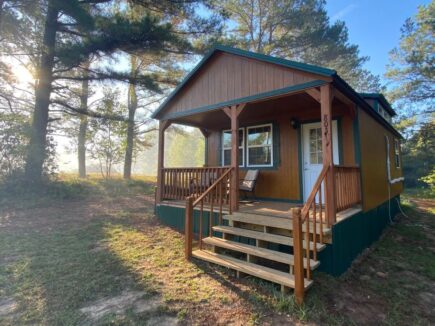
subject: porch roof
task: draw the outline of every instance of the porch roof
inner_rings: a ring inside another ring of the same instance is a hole
[[[301,91],[307,89],[321,86],[329,81],[350,100],[363,109],[381,124],[392,132],[398,137],[403,138],[399,132],[376,112],[370,106],[365,100],[363,96],[368,94],[360,94],[353,89],[349,84],[338,75],[336,71],[328,68],[312,65],[243,50],[225,46],[217,45],[209,51],[197,65],[182,81],[158,108],[153,114],[152,118],[162,120],[175,120],[182,117],[215,110],[233,105],[263,100]],[[259,93],[254,95],[229,100],[198,107],[194,107],[188,110],[180,112],[174,112],[164,115],[163,112],[171,101],[186,85],[211,58],[216,52],[222,52],[253,59],[297,70],[303,72],[317,75],[319,79],[286,87],[275,89],[271,91]],[[377,95],[383,98],[382,93]]]

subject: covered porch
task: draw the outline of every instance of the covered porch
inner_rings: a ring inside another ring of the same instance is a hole
[[[203,196],[204,205],[211,205],[212,210],[229,212],[253,210],[257,213],[262,210],[273,216],[282,217],[289,216],[291,207],[317,206],[324,212],[322,216],[329,226],[337,221],[337,213],[359,205],[361,201],[360,177],[357,147],[355,138],[357,110],[356,105],[330,83],[322,82],[315,83],[304,83],[283,93],[239,101],[210,110],[174,113],[168,120],[160,120],[157,203],[178,205],[189,197],[195,200]],[[206,140],[206,151],[205,166],[193,168],[165,168],[164,163],[164,145],[165,131],[172,123],[196,127],[200,129]],[[258,169],[260,173],[255,191],[255,197],[249,202],[240,201],[239,183],[248,169]],[[312,176],[306,173],[306,162],[316,160],[317,169]],[[307,126],[319,131],[306,133]],[[312,144],[311,134],[315,135],[316,144]],[[261,142],[250,144],[251,139]],[[210,188],[215,188],[204,196]]]

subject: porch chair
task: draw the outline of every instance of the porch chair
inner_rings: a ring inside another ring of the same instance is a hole
[[[211,173],[205,173],[203,174],[198,178],[195,177],[190,179],[189,184],[189,185],[190,191],[189,189],[190,194],[194,194],[196,189],[206,189],[212,185],[218,178],[217,172],[213,172]]]
[[[259,174],[259,170],[248,170],[244,178],[240,180],[239,190],[243,192],[244,194],[244,199],[247,199],[247,193],[249,192],[253,194],[253,198],[255,199],[255,188],[257,179]]]

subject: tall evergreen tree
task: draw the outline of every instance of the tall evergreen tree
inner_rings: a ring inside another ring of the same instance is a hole
[[[190,50],[190,45],[183,36],[174,29],[168,18],[178,12],[184,13],[189,12],[193,14],[196,1],[190,2],[166,0],[132,1],[147,8],[147,14],[137,21],[131,22],[123,15],[106,9],[116,1],[112,0],[88,0],[84,1],[76,0],[65,1],[57,0],[37,1],[43,15],[43,33],[36,76],[37,80],[35,92],[35,104],[32,116],[32,126],[26,161],[26,176],[29,181],[38,183],[41,179],[46,147],[47,129],[49,121],[49,108],[50,104],[62,105],[65,109],[81,113],[92,114],[81,109],[73,107],[61,99],[52,99],[53,91],[61,88],[58,83],[67,80],[97,80],[112,79],[129,81],[130,77],[127,73],[117,72],[107,68],[96,71],[89,71],[89,75],[85,77],[71,74],[71,70],[83,70],[83,64],[91,54],[103,55],[113,53],[119,50],[130,51],[135,51],[139,50],[143,53],[185,53]],[[136,82],[149,89],[158,90],[155,74],[141,74]],[[198,19],[197,23],[206,23]]]
[[[434,110],[435,90],[435,12],[435,1],[432,2],[426,6],[420,6],[415,17],[407,19],[401,30],[401,36],[399,46],[390,52],[390,63],[387,70],[386,76],[392,83],[393,87],[388,95],[392,101],[396,101],[396,104],[407,104],[408,112],[401,112],[405,115],[413,115],[416,111],[423,112],[430,112]],[[415,110],[408,110],[411,108]]]
[[[362,67],[369,57],[360,56],[358,46],[349,43],[348,32],[344,22],[338,21],[331,24],[325,8],[325,0],[225,0],[216,2],[216,6],[227,13],[229,20],[227,30],[229,37],[224,40],[226,43],[252,51],[281,57],[336,69],[341,76],[359,91],[377,91],[380,87],[379,77],[373,75]]]

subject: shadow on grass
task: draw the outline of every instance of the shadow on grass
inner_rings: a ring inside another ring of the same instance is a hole
[[[80,309],[99,299],[118,295],[127,290],[143,291],[145,296],[150,296],[156,293],[154,286],[156,281],[151,274],[138,274],[116,253],[111,250],[109,230],[121,227],[127,227],[127,222],[119,218],[105,216],[80,225],[71,225],[67,228],[56,229],[55,224],[51,230],[41,230],[36,227],[30,227],[25,230],[5,232],[0,229],[0,302],[6,298],[11,298],[19,305],[14,312],[0,317],[0,323],[11,324],[22,324],[27,323],[63,325],[83,324],[87,322]],[[120,323],[143,323],[148,314],[135,313],[125,315]],[[117,321],[117,317],[112,316],[113,320]]]

